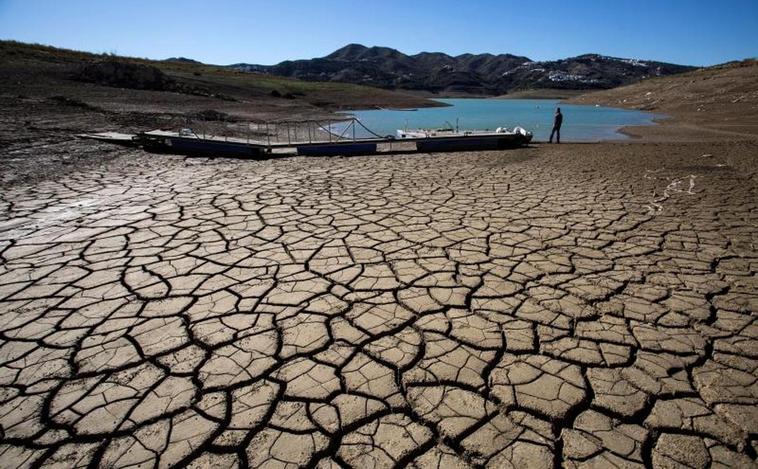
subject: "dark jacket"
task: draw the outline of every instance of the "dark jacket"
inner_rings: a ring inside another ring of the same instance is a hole
[[[554,127],[556,128],[560,128],[562,124],[563,118],[563,117],[562,113],[557,113],[555,114],[554,123]]]

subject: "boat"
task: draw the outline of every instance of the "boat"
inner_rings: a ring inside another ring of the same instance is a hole
[[[397,130],[397,138],[404,139],[411,138],[415,139],[422,138],[426,138],[442,136],[448,136],[453,135],[457,133],[454,129],[450,128],[442,128],[438,129],[424,129],[402,130]]]
[[[141,147],[149,151],[203,156],[210,157],[268,158],[278,155],[292,154],[314,156],[366,155],[393,152],[392,143],[399,140],[415,144],[417,152],[431,152],[493,150],[524,146],[531,142],[533,134],[520,127],[508,129],[462,131],[448,123],[447,127],[434,129],[397,130],[397,136],[390,135],[382,136],[368,129],[355,118],[339,134],[335,133],[330,122],[325,126],[318,124],[315,128],[320,129],[330,135],[327,140],[314,139],[311,126],[308,141],[291,141],[289,127],[287,127],[287,142],[271,141],[272,134],[266,130],[266,140],[198,134],[188,127],[179,131],[157,130],[132,134],[109,132],[78,135],[84,138],[123,145]],[[367,138],[356,138],[355,133],[357,124],[373,137]],[[343,137],[351,128],[354,134],[352,140]],[[406,144],[396,151],[409,152]],[[386,146],[381,150],[377,146],[381,144]]]
[[[428,130],[429,129],[397,130],[397,139],[412,139],[416,141],[416,147],[418,151],[427,152],[459,151],[490,150],[513,148],[528,145],[533,137],[532,133],[520,127],[511,129],[500,127],[493,131],[461,131],[451,128]]]
[[[250,142],[244,139],[225,137],[210,136],[200,137],[190,129],[181,129],[179,133],[159,130],[141,133],[136,136],[136,140],[146,149],[153,151],[184,154],[198,156],[243,157],[260,157],[266,155],[266,146],[261,143]]]
[[[133,134],[128,134],[117,132],[100,132],[96,133],[77,134],[77,137],[87,139],[126,146],[136,146],[138,143]]]
[[[297,155],[308,156],[341,156],[364,155],[373,154],[377,152],[377,144],[370,142],[368,143],[355,141],[357,142],[339,142],[318,144],[314,143],[304,143],[296,146]]]

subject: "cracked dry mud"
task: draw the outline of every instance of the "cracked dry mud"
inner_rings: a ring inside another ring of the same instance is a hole
[[[187,159],[123,150],[123,157],[59,180],[9,188],[0,195],[0,459],[3,467],[170,467],[387,467],[406,464],[417,467],[754,467],[758,434],[757,211],[753,145],[712,144],[704,158],[696,145],[563,146],[494,153],[241,161]]]

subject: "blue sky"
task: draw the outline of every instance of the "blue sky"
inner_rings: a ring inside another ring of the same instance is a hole
[[[623,57],[651,59],[696,65],[709,65],[758,55],[758,0],[557,0],[483,1],[369,0],[263,1],[221,0],[211,1],[135,0],[0,0],[0,38],[77,49],[159,59],[178,55],[211,63],[226,64],[236,62],[271,64],[282,60],[323,56],[351,42],[392,47],[407,53],[438,50],[453,55],[468,52],[514,53],[538,60],[550,60],[592,52]]]

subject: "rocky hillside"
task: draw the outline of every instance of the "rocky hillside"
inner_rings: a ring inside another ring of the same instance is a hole
[[[665,76],[691,70],[692,67],[659,62],[616,58],[591,54],[555,61],[533,61],[526,57],[507,54],[467,54],[452,56],[442,53],[423,52],[415,55],[407,55],[394,49],[383,47],[367,47],[357,44],[351,44],[324,57],[307,60],[286,61],[272,66],[237,64],[229,66],[237,70],[260,72],[312,81],[328,81],[354,83],[384,88],[426,91],[437,93],[464,93],[499,95],[518,90],[539,89],[559,89],[582,90],[607,89],[655,76]]]

